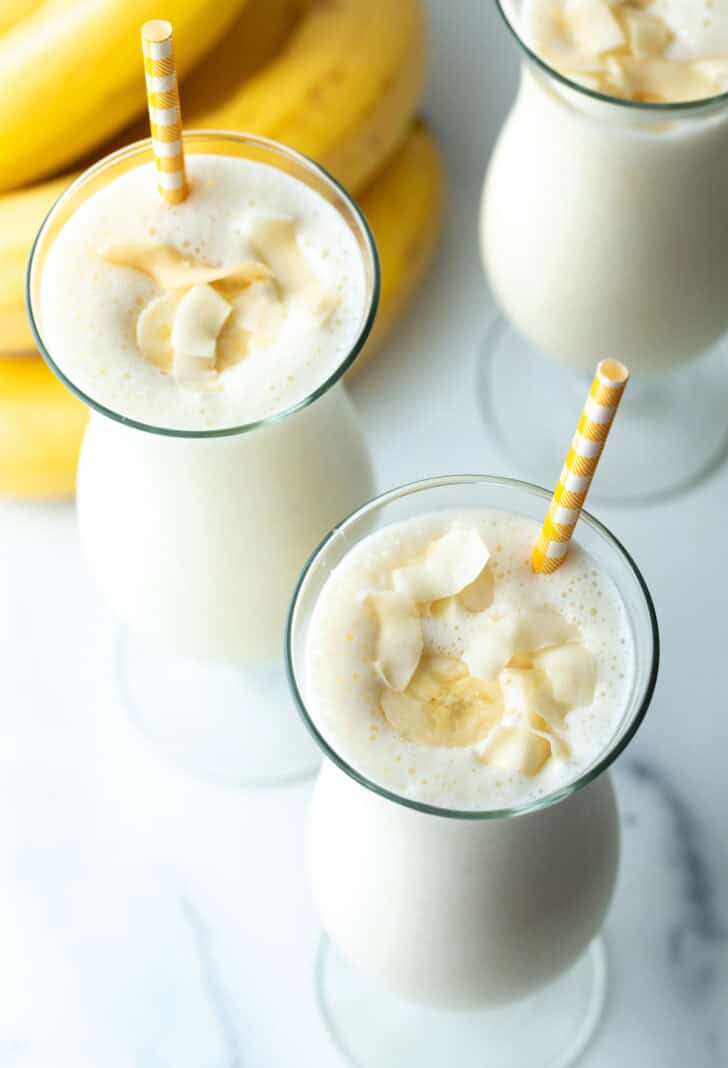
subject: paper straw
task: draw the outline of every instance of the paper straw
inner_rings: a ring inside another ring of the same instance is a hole
[[[629,371],[625,365],[616,360],[604,360],[599,363],[570,448],[537,542],[532,554],[532,568],[537,573],[550,574],[558,569],[566,557],[571,539],[616,412],[629,377]]]
[[[170,22],[162,20],[151,20],[144,24],[141,32],[148,106],[153,150],[157,167],[159,193],[167,204],[177,204],[185,200],[189,192],[184,160],[181,115],[173,45],[173,30]]]

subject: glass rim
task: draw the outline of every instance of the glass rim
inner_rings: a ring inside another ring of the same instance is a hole
[[[714,95],[686,101],[677,101],[661,103],[657,102],[638,101],[614,96],[591,89],[570,78],[551,65],[529,46],[519,32],[506,11],[506,0],[493,0],[504,23],[524,54],[536,67],[568,88],[591,99],[623,108],[628,111],[641,112],[654,116],[659,115],[691,114],[696,112],[709,111],[728,102],[728,91]]]
[[[473,484],[521,489],[543,499],[547,507],[553,493],[541,486],[521,480],[492,475],[463,474],[437,477],[403,484],[378,495],[350,514],[330,531],[310,556],[295,586],[287,618],[285,634],[285,665],[290,689],[305,726],[326,758],[357,783],[380,797],[424,814],[454,819],[475,821],[512,818],[547,809],[571,796],[592,782],[608,769],[627,747],[639,729],[649,708],[656,685],[660,656],[659,630],[653,601],[645,580],[632,556],[607,527],[584,509],[579,518],[605,539],[627,565],[637,582],[648,613],[653,651],[649,674],[635,714],[624,732],[613,745],[608,746],[601,757],[575,780],[555,791],[520,804],[488,809],[460,809],[434,805],[403,796],[375,781],[355,768],[341,756],[319,729],[309,711],[298,683],[294,666],[293,641],[298,600],[308,576],[331,541],[351,523],[391,502],[416,493],[442,487]]]
[[[187,144],[224,141],[265,149],[297,163],[307,171],[316,175],[352,212],[361,229],[371,262],[372,282],[368,305],[357,336],[347,354],[328,377],[300,401],[268,416],[230,427],[199,429],[160,427],[122,414],[94,399],[78,387],[59,367],[45,345],[34,313],[31,289],[31,278],[38,247],[57,210],[78,190],[113,164],[152,148],[152,138],[145,138],[131,143],[102,158],[85,170],[62,192],[47,214],[33,241],[26,271],[25,298],[31,330],[41,355],[50,369],[72,393],[92,410],[128,427],[162,436],[187,439],[228,437],[246,433],[278,423],[309,406],[330,390],[351,367],[367,341],[375,321],[381,293],[381,266],[373,232],[363,212],[354,198],[337,179],[313,159],[280,142],[254,134],[210,128],[183,132],[183,139]]]

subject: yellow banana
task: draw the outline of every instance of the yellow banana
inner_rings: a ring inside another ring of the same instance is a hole
[[[29,17],[40,7],[44,0],[4,0],[0,7],[0,35],[5,33],[22,20]]]
[[[362,354],[353,365],[354,372],[379,347],[392,326],[401,315],[432,260],[443,221],[444,195],[444,175],[440,153],[432,136],[422,124],[416,123],[403,144],[377,178],[359,197],[359,202],[373,230],[380,254],[382,278],[380,307],[374,329]]]
[[[186,126],[243,129],[277,138],[316,158],[354,192],[378,171],[405,134],[413,115],[424,77],[426,24],[419,0],[337,0],[251,0],[218,47],[182,85],[182,114]],[[0,196],[0,352],[23,350],[33,345],[24,310],[24,273],[32,240],[46,213],[74,175],[69,174],[24,191]],[[126,132],[124,143],[147,134],[144,124]],[[238,86],[236,78],[248,74],[275,55],[260,72]],[[288,33],[283,51],[276,51]]]
[[[73,491],[78,453],[87,415],[86,407],[68,392],[45,365],[39,356],[0,357],[0,496],[53,497],[70,495]]]
[[[150,14],[149,0],[96,0],[82,3],[56,0],[41,5],[14,25],[0,39],[0,190],[7,190],[49,174],[80,157],[145,109],[146,95],[140,51],[140,27]],[[180,76],[191,68],[234,20],[246,0],[163,0],[154,13],[174,23],[177,64]]]
[[[185,126],[243,130],[274,138],[316,159],[350,189],[356,192],[366,184],[405,136],[421,95],[426,71],[426,20],[420,0],[298,0],[306,11],[283,48],[262,71],[225,96],[209,90],[217,68],[213,56],[201,81],[196,74],[182,86],[182,107]]]
[[[249,0],[241,14],[210,57],[197,67],[187,83],[198,111],[210,106],[212,99],[226,99],[237,90],[238,79],[248,77],[273,58],[294,25],[299,14],[301,0]],[[24,277],[32,241],[46,214],[75,175],[70,173],[24,190],[0,196],[0,353],[25,351],[36,347],[28,324],[24,301]],[[139,125],[129,129],[119,145],[148,136],[148,123],[144,119]],[[19,0],[20,7],[27,0]]]
[[[337,0],[251,0],[224,40],[181,85],[184,127],[243,130],[277,139],[316,159],[350,189],[357,191],[372,177],[403,138],[415,112],[426,72],[426,20],[419,0]],[[148,135],[143,121],[127,131],[120,144]],[[278,52],[270,45],[280,43],[288,31],[286,43]],[[261,59],[261,52],[276,56],[271,63]],[[253,75],[253,62],[264,69]],[[251,53],[251,41],[260,43]]]
[[[51,206],[69,182],[71,176],[66,176],[16,193],[0,196],[0,354],[6,352],[19,352],[36,348],[28,322],[24,296],[26,267],[33,239]]]
[[[280,51],[299,20],[302,0],[247,0],[244,9],[218,43],[182,82],[181,99],[184,125],[215,127],[215,121],[200,121],[200,116],[213,116],[215,111],[233,99],[252,76],[272,61]],[[146,117],[140,125],[137,138],[126,138],[122,143],[149,135]]]
[[[442,219],[443,177],[439,154],[431,136],[420,124],[415,126],[397,153],[360,197],[360,203],[375,231],[382,267],[382,295],[376,327],[363,355],[355,362],[355,368],[378,346],[396,318],[400,315],[432,256]],[[86,416],[85,407],[60,384],[37,355],[17,358],[0,357],[0,495],[49,496],[72,493],[76,462]]]

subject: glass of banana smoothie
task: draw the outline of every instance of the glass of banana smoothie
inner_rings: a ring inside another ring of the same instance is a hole
[[[593,1035],[605,998],[605,958],[598,936],[613,893],[619,858],[618,813],[608,769],[634,736],[649,706],[657,674],[658,632],[652,600],[635,563],[609,531],[585,512],[566,561],[553,575],[535,575],[529,562],[550,495],[532,484],[481,476],[460,476],[414,484],[383,494],[336,527],[310,561],[300,579],[288,621],[288,667],[292,688],[305,722],[326,756],[309,810],[308,859],[313,892],[325,932],[317,970],[321,1007],[333,1035],[353,1064],[366,1066],[559,1066],[571,1065]]]
[[[374,489],[369,455],[358,418],[341,380],[370,333],[378,301],[379,269],[373,238],[359,209],[341,187],[313,162],[275,142],[239,133],[191,132],[184,136],[190,192],[183,204],[161,203],[150,141],[139,142],[108,157],[83,174],[58,201],[37,236],[29,267],[28,300],[34,334],[51,369],[92,409],[78,470],[77,500],[82,548],[98,587],[124,625],[118,648],[120,682],[131,716],[172,760],[213,780],[239,785],[285,781],[313,770],[319,757],[300,723],[286,687],[282,656],[285,616],[292,586],[307,556],[338,517],[367,499]]]
[[[483,262],[501,315],[489,328],[479,365],[479,388],[491,429],[517,465],[534,480],[551,484],[559,469],[563,437],[578,410],[580,392],[597,352],[625,361],[633,371],[632,388],[620,415],[620,435],[605,460],[597,493],[615,499],[667,494],[693,481],[722,455],[726,442],[725,406],[728,401],[728,354],[720,342],[728,326],[724,281],[728,268],[728,202],[725,196],[728,149],[728,1],[719,0],[495,0],[522,55],[518,94],[494,148],[483,189],[480,231]],[[550,414],[545,438],[543,412]]]

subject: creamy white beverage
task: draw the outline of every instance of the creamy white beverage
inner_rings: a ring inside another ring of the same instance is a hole
[[[319,730],[356,770],[389,790],[434,806],[476,810],[505,808],[550,794],[579,776],[609,744],[625,707],[633,676],[631,637],[624,607],[612,582],[577,545],[555,575],[534,575],[529,558],[540,527],[531,519],[497,511],[434,514],[382,529],[359,543],[335,569],[317,602],[309,634],[307,675],[311,707]]]
[[[517,98],[495,147],[484,188],[481,216],[481,248],[492,290],[507,317],[528,340],[551,359],[585,371],[593,362],[595,349],[620,356],[638,375],[662,370],[697,357],[719,339],[728,325],[722,280],[728,267],[728,214],[723,189],[728,162],[728,108],[718,97],[728,89],[728,3],[703,0],[632,2],[625,0],[517,0],[502,6],[520,41],[547,66],[525,62]]]
[[[212,154],[191,156],[188,165],[191,194],[177,206],[161,205],[153,163],[142,164],[116,178],[90,198],[70,217],[51,247],[42,274],[40,301],[43,337],[58,367],[82,392],[116,413],[159,428],[202,430],[242,426],[294,406],[332,376],[352,348],[365,313],[366,283],[363,261],[355,237],[335,208],[313,189],[281,170],[250,160]]]
[[[232,135],[192,134],[187,136],[190,195],[176,207],[161,203],[148,147],[127,150],[108,159],[71,189],[42,234],[31,271],[35,325],[52,364],[94,408],[83,445],[78,478],[78,507],[83,548],[97,582],[120,616],[134,628],[192,656],[235,662],[278,661],[289,590],[307,555],[335,521],[371,494],[372,479],[367,449],[354,410],[338,378],[363,341],[371,319],[374,261],[367,235],[352,203],[312,166],[279,146]]]
[[[618,819],[610,779],[599,772],[634,718],[646,667],[642,610],[632,576],[573,543],[566,563],[554,575],[534,575],[530,562],[544,504],[541,494],[522,484],[462,478],[406,488],[373,502],[331,535],[302,578],[292,612],[288,646],[296,694],[328,757],[314,791],[309,828],[309,876],[324,928],[348,962],[413,1001],[458,1008],[510,1002],[540,988],[573,964],[599,930],[612,895],[618,861]],[[478,507],[452,503],[454,494]],[[590,543],[601,552],[600,536]],[[447,496],[449,507],[434,507]]]

